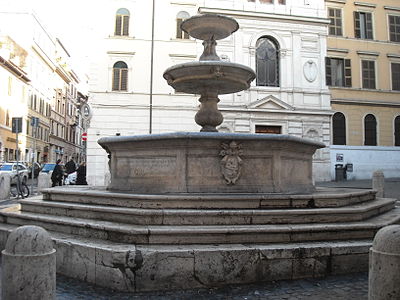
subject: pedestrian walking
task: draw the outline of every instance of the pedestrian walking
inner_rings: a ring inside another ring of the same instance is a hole
[[[86,163],[84,162],[82,162],[78,168],[77,171],[77,176],[76,185],[87,185],[86,176]]]
[[[66,170],[66,172],[68,175],[76,171],[76,164],[71,156],[71,159],[67,162],[65,166]]]
[[[61,186],[62,185],[63,175],[63,170],[61,164],[60,166],[61,160],[62,159],[59,159],[56,161],[56,165],[54,169],[53,168],[52,176],[51,174],[52,187],[54,187],[57,185]]]

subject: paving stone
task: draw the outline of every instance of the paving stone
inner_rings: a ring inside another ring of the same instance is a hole
[[[362,300],[367,299],[368,293],[368,273],[356,273],[358,274],[336,276],[319,279],[307,279],[292,281],[279,281],[248,285],[238,285],[221,288],[205,289],[185,290],[181,291],[138,293],[134,294],[117,292],[88,284],[80,281],[62,276],[57,276],[57,300],[70,300],[74,299],[90,300],[94,299],[101,300],[176,300],[223,300],[227,299],[236,300],[299,300],[303,299],[312,300],[332,300],[336,299],[345,300]]]

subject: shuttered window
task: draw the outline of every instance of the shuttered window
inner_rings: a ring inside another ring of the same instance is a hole
[[[392,63],[391,66],[392,85],[392,90],[396,90],[400,91],[400,63]]]
[[[363,60],[362,63],[362,80],[363,88],[370,89],[374,89],[376,88],[375,77],[375,61]]]
[[[187,12],[183,11],[182,11],[177,14],[176,23],[176,38],[181,39],[189,39],[189,35],[181,29],[181,25],[183,21],[189,18],[190,16]]]
[[[354,12],[355,32],[355,36],[356,38],[367,39],[373,39],[373,29],[372,18],[372,14],[367,12]]]
[[[369,146],[376,146],[377,144],[377,124],[375,116],[371,114],[366,115],[366,116],[364,120],[364,145]]]
[[[130,14],[128,10],[124,8],[122,8],[118,10],[116,14],[115,29],[115,36],[129,36],[129,22]]]
[[[333,142],[332,140],[333,145],[346,145],[346,122],[344,114],[339,112],[337,112],[333,115],[332,120],[332,125],[333,131],[332,129]]]
[[[341,9],[332,8],[328,8],[329,20],[330,20],[329,29],[329,35],[340,36],[342,36],[342,13]]]
[[[256,46],[256,82],[257,86],[268,86],[279,87],[279,46],[277,42],[273,39],[269,37],[262,37],[257,41]]]
[[[400,116],[397,116],[394,121],[394,132],[395,146],[400,146]]]
[[[118,62],[113,65],[113,73],[112,90],[115,91],[127,91],[128,87],[127,85],[128,79],[128,67],[126,63],[121,61]]]
[[[326,57],[326,85],[331,86],[348,87],[352,87],[351,68],[351,60],[349,59],[336,58],[332,58]]]
[[[400,16],[395,16],[391,15],[390,17],[389,15],[389,31],[390,41],[395,42],[400,42]]]

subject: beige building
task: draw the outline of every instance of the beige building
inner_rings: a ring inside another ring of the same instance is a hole
[[[48,162],[54,162],[59,158],[66,162],[70,157],[75,157],[79,161],[84,160],[84,150],[81,137],[83,131],[82,118],[79,108],[82,96],[78,98],[78,85],[80,81],[76,73],[72,70],[69,53],[58,39],[54,39],[46,30],[37,18],[35,14],[18,10],[14,11],[0,11],[0,161],[10,161],[16,159],[16,135],[11,133],[11,123],[12,117],[23,117],[22,131],[19,137],[20,160],[29,163],[33,160],[41,163]]]
[[[369,178],[375,168],[383,168],[387,177],[400,176],[400,169],[393,166],[395,161],[399,158],[393,153],[400,152],[396,146],[400,146],[400,2],[396,0],[371,0],[365,1],[343,0],[326,0],[327,13],[330,20],[326,64],[326,83],[330,87],[332,108],[335,112],[332,118],[332,138],[331,157],[332,165],[339,163],[352,163],[354,168],[353,173],[348,175],[357,178]],[[372,160],[370,151],[375,151]]]
[[[27,92],[29,88],[30,77],[28,78],[26,70],[27,51],[8,36],[0,36],[0,161],[11,161],[16,160],[17,146],[16,136],[12,131],[12,117],[23,118],[22,128],[23,132],[19,135],[18,142],[18,148],[20,151],[20,158],[24,160],[24,151],[26,144],[26,135],[24,134],[28,118],[27,99]]]

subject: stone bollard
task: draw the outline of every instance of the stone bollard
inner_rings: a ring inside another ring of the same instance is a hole
[[[10,197],[11,176],[8,174],[0,174],[0,200],[2,200],[9,199]]]
[[[5,248],[2,252],[2,281],[1,283],[3,300],[51,300],[56,299],[56,251],[53,247],[53,244],[50,235],[43,228],[36,226],[22,226],[12,231],[7,240]]]
[[[48,172],[50,173],[39,173],[38,180],[38,190],[39,192],[43,190],[44,189],[49,188],[52,186],[51,177],[51,173],[53,172]]]
[[[373,171],[372,184],[372,188],[376,190],[377,190],[377,192],[376,197],[383,198],[384,196],[384,175],[383,171],[379,170],[378,170],[374,172]]]
[[[391,300],[400,299],[400,225],[390,225],[379,230],[374,239],[372,247],[370,250],[369,267],[369,300]]]

